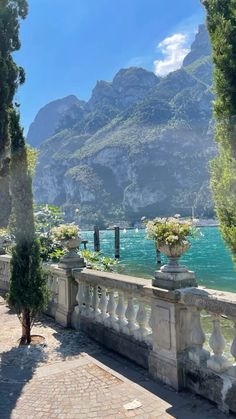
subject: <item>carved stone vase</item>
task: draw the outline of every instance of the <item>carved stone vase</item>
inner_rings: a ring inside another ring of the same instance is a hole
[[[170,245],[157,245],[158,250],[163,254],[167,256],[168,260],[168,263],[161,268],[162,271],[167,272],[184,272],[188,269],[184,266],[179,265],[179,260],[182,255],[189,249],[191,245],[188,241],[183,242],[183,243],[170,246]]]
[[[194,272],[188,270],[186,266],[179,265],[179,259],[189,248],[191,246],[189,242],[185,241],[180,244],[172,246],[168,245],[157,245],[158,250],[162,253],[167,256],[169,262],[159,270],[155,272],[155,276],[152,281],[152,285],[156,287],[165,289],[169,290],[173,290],[186,287],[190,287],[197,286],[196,280]]]
[[[84,260],[80,255],[78,252],[82,240],[78,235],[78,237],[62,241],[62,244],[66,247],[68,251],[63,257],[60,262],[59,266],[65,268],[71,268],[84,267],[85,265]]]

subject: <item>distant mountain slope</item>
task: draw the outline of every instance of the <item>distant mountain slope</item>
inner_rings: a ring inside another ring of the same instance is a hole
[[[139,68],[121,69],[111,82],[99,81],[93,91],[91,98],[87,103],[76,103],[63,114],[57,122],[57,133],[42,142],[35,181],[35,194],[38,202],[48,202],[63,206],[69,216],[73,218],[75,208],[80,207],[81,222],[91,224],[118,221],[124,219],[132,221],[138,220],[143,215],[151,217],[157,214],[172,214],[176,212],[189,215],[194,205],[198,214],[210,215],[212,211],[209,183],[208,162],[217,152],[212,136],[211,123],[211,102],[213,98],[210,90],[212,69],[208,36],[205,27],[201,25],[189,55],[185,58],[183,67],[164,78],[159,78],[150,72]]]
[[[76,105],[77,106],[83,106],[84,102],[77,99],[73,94],[64,98],[56,100],[48,104],[39,111],[34,121],[30,126],[29,131],[27,136],[27,140],[30,145],[37,147],[46,139],[53,135],[58,127],[61,117],[65,115],[69,109]]]

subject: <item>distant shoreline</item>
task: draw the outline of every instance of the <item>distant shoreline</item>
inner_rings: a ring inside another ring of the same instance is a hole
[[[215,220],[199,220],[199,222],[195,225],[198,227],[203,228],[208,227],[212,227],[216,228],[219,227],[219,223]],[[126,230],[126,231],[131,230],[145,230],[145,227],[142,226],[138,227],[127,227],[119,226],[121,231]],[[100,229],[100,231],[114,231],[114,227],[109,227],[104,229]],[[93,231],[93,228],[85,229],[87,228],[82,228],[79,230],[84,231]]]

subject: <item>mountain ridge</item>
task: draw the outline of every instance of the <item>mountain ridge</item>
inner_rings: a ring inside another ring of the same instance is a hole
[[[118,220],[126,219],[132,221],[137,220],[144,215],[151,217],[157,214],[170,215],[176,212],[190,214],[190,206],[195,206],[199,213],[212,215],[212,209],[209,186],[208,161],[217,153],[210,128],[212,94],[210,90],[212,67],[209,57],[209,46],[205,49],[206,55],[202,55],[202,44],[209,42],[207,30],[201,26],[189,54],[190,58],[185,58],[182,68],[161,79],[149,71],[137,68],[121,69],[110,82],[99,81],[93,90],[90,100],[86,103],[76,103],[63,115],[58,117],[56,133],[48,139],[43,139],[40,149],[38,165],[34,184],[36,200],[40,202],[47,202],[62,206],[69,217],[73,219],[75,207],[81,207],[80,217],[81,223],[90,224],[99,223],[104,224]]]

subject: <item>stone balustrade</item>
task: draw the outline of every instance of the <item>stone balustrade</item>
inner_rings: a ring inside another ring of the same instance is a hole
[[[120,347],[119,352],[148,368],[148,354],[152,347],[152,297],[147,293],[146,288],[150,281],[144,279],[109,273],[87,270],[78,270],[74,269],[73,274],[78,284],[78,292],[76,298],[78,304],[75,308],[72,324],[75,327],[90,333],[95,339],[114,350]]]
[[[186,388],[217,403],[221,409],[236,412],[236,294],[208,289],[192,287],[173,290],[161,289],[153,286],[150,280],[111,273],[94,271],[89,269],[68,269],[55,265],[48,265],[48,285],[51,291],[51,299],[47,313],[63,326],[71,326],[86,333],[107,347],[131,359],[148,370],[151,376],[179,390]],[[10,256],[0,256],[0,288],[4,293],[8,289],[10,270]],[[227,343],[224,335],[225,323],[227,321]]]
[[[189,342],[185,360],[185,374],[186,386],[195,392],[217,403],[221,409],[228,411],[229,407],[232,411],[236,411],[236,322],[236,293],[225,292],[201,288],[186,288],[178,291],[180,296],[180,304],[184,304],[188,310],[188,323],[189,321],[188,336]],[[223,331],[223,327],[227,333],[227,339],[231,341],[227,345]],[[214,383],[214,385],[209,385],[209,383]]]

